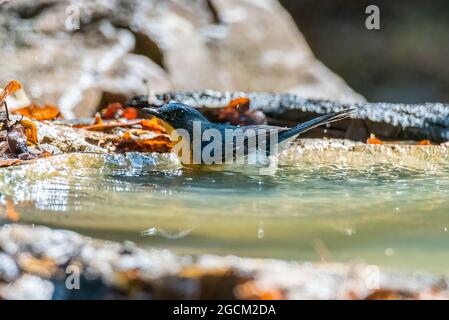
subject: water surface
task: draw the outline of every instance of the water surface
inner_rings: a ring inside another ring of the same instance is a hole
[[[75,230],[86,235],[121,241],[129,240],[145,247],[169,248],[179,253],[197,254],[201,253],[232,254],[244,256],[315,261],[349,261],[361,258],[369,263],[409,270],[447,271],[449,267],[449,168],[446,151],[438,150],[437,155],[421,153],[417,156],[404,153],[379,154],[373,151],[305,152],[294,149],[282,157],[278,170],[273,175],[262,175],[250,168],[183,168],[173,155],[142,155],[138,154],[116,155],[75,154],[58,156],[20,167],[1,169],[0,184],[3,200],[13,201],[23,223],[42,224]]]

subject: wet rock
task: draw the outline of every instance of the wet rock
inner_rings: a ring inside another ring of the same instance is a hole
[[[101,81],[100,86],[103,91],[100,105],[106,105],[115,102],[125,102],[128,96],[133,93],[138,94],[144,92],[148,92],[151,84],[151,90],[157,92],[164,92],[172,87],[168,74],[159,66],[145,56],[132,54],[128,54],[114,64],[108,72],[107,76]]]
[[[37,276],[26,274],[14,282],[7,286],[0,288],[0,297],[10,300],[50,300],[53,294],[54,288],[52,283]]]
[[[2,46],[2,56],[0,60],[0,84],[14,78],[21,80],[34,100],[58,104],[66,118],[89,116],[102,104],[138,93],[146,93],[149,85],[153,91],[161,92],[171,89],[189,89],[242,90],[294,92],[306,97],[327,98],[348,102],[363,101],[362,97],[356,93],[314,57],[306,42],[289,15],[277,1],[205,0],[186,3],[178,1],[77,1],[74,5],[70,0],[41,2],[19,0],[6,3],[1,7],[0,24],[0,42]]]
[[[219,298],[236,299],[274,299],[278,298],[297,299],[408,299],[449,298],[446,278],[424,273],[411,274],[392,271],[386,272],[360,262],[347,264],[331,263],[303,263],[274,260],[244,258],[231,256],[224,257],[204,255],[193,258],[188,256],[180,257],[167,250],[143,250],[129,243],[122,244],[87,238],[72,232],[39,226],[33,227],[15,224],[0,227],[0,272],[8,266],[10,276],[0,279],[0,297],[7,299],[116,299],[131,298],[158,299],[162,298],[215,299]],[[22,263],[14,264],[25,255],[34,260],[35,264],[52,261],[56,267],[55,271],[43,277],[36,268],[24,268]],[[68,245],[69,250],[61,250]],[[60,259],[62,251],[64,258]]]
[[[17,278],[19,274],[19,270],[14,260],[9,255],[4,253],[0,253],[0,281],[10,282]]]
[[[449,105],[441,103],[411,104],[371,103],[362,103],[346,104],[333,101],[308,99],[292,94],[230,92],[222,92],[207,90],[197,91],[179,91],[169,92],[151,97],[150,105],[157,106],[163,104],[166,99],[181,102],[200,109],[207,114],[209,108],[226,106],[230,101],[236,98],[246,97],[250,98],[250,108],[254,110],[261,110],[267,115],[269,124],[285,126],[294,126],[299,122],[307,120],[316,115],[340,111],[349,108],[354,108],[355,110],[348,119],[334,123],[323,132],[323,128],[317,128],[306,133],[301,137],[322,137],[345,138],[358,141],[365,141],[372,133],[382,139],[399,140],[420,140],[427,139],[437,142],[444,142],[449,140]],[[138,106],[147,105],[148,96],[139,96],[132,99],[128,104]]]

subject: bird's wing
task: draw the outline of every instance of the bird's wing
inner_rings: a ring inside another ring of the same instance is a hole
[[[276,130],[277,132],[281,132],[289,130],[291,128],[285,127],[274,126],[268,125],[250,125],[243,127],[246,130],[250,129],[255,130],[265,130],[269,131],[272,130]]]
[[[248,125],[250,126],[236,127],[233,128],[233,139],[228,139],[228,137],[224,137],[222,156],[224,162],[226,157],[230,157],[232,152],[232,158],[237,158],[241,156],[245,156],[254,152],[261,148],[265,148],[267,154],[269,154],[270,139],[272,135],[289,130],[289,128],[264,125]]]

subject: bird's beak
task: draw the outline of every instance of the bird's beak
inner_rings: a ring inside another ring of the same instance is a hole
[[[144,114],[148,114],[158,118],[162,120],[165,120],[165,116],[156,109],[152,108],[144,108],[141,110]]]

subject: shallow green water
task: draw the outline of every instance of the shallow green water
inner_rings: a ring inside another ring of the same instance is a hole
[[[129,240],[144,246],[168,248],[180,253],[203,253],[232,254],[245,256],[316,261],[322,259],[333,261],[346,261],[362,259],[370,263],[410,270],[423,270],[446,272],[449,268],[449,167],[445,165],[446,158],[433,162],[422,158],[411,166],[404,165],[408,158],[379,159],[375,154],[366,155],[348,151],[325,161],[318,157],[315,163],[311,154],[305,155],[299,160],[286,156],[274,175],[260,175],[257,170],[223,170],[219,168],[182,168],[173,156],[161,155],[155,157],[132,154],[125,156],[82,155],[76,154],[39,161],[32,165],[1,169],[0,182],[3,198],[14,201],[23,223],[43,224],[72,229],[87,235],[120,241]]]

